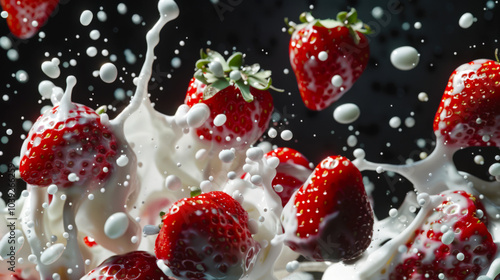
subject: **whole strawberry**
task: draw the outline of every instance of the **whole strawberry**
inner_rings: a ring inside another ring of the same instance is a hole
[[[166,280],[171,279],[164,274],[158,267],[156,262],[157,260],[154,255],[144,251],[133,251],[125,254],[112,256],[106,260],[97,267],[81,278],[80,280],[116,280],[120,279],[127,280]]]
[[[489,267],[496,254],[497,248],[487,227],[487,214],[482,204],[477,197],[462,191],[448,191],[440,195],[445,199],[426,220],[424,224],[418,229],[406,245],[407,250],[396,260],[392,260],[396,263],[394,269],[391,273],[389,279],[393,280],[406,279],[453,279],[457,280],[476,279],[484,269]]]
[[[0,0],[1,8],[9,14],[6,19],[10,31],[17,37],[23,39],[27,39],[36,34],[41,27],[45,24],[49,17],[58,5],[59,0],[25,0],[21,1],[17,0]]]
[[[479,59],[460,66],[454,71],[450,77],[434,120],[434,131],[437,136],[438,140],[442,141],[447,145],[452,145],[458,148],[473,146],[500,146],[500,63],[496,61],[484,59]]]
[[[156,240],[155,249],[156,256],[168,266],[177,279],[239,279],[249,271],[253,265],[260,249],[260,244],[253,239],[248,227],[248,214],[235,199],[223,192],[216,191],[189,198],[185,198],[175,202],[163,217],[162,227]]]
[[[279,196],[280,196],[283,208],[293,195],[296,190],[301,187],[311,173],[312,170],[307,159],[299,152],[290,148],[285,147],[281,148],[277,148],[265,154],[265,158],[276,157],[281,161],[276,169],[276,175],[271,183]],[[279,191],[276,189],[278,188],[282,189]]]
[[[283,210],[283,222],[285,233],[285,244],[295,251],[312,260],[319,261],[341,261],[350,260],[360,256],[369,245],[371,241],[374,219],[372,209],[365,190],[360,172],[347,158],[340,156],[326,158],[318,165],[302,187],[293,196]]]
[[[112,131],[101,123],[100,116],[92,109],[80,104],[68,102],[63,105],[57,106],[41,115],[31,129],[26,140],[23,145],[20,164],[20,173],[23,180],[30,184],[40,186],[47,186],[51,184],[55,184],[60,187],[68,187],[77,182],[82,185],[91,180],[104,180],[112,170],[117,157],[117,141]]]
[[[308,13],[301,14],[301,24],[291,27],[292,34],[289,46],[290,63],[295,74],[302,99],[307,108],[319,111],[328,107],[350,89],[366,68],[369,58],[369,44],[364,34],[369,33],[370,29],[357,18],[357,12],[353,9],[348,13],[343,11],[337,15],[337,20],[319,20],[314,18]]]
[[[259,64],[243,67],[243,54],[235,53],[227,61],[217,52],[208,49],[207,53],[202,52],[202,58],[196,64],[198,70],[189,85],[185,99],[185,103],[189,106],[202,102],[209,106],[210,116],[204,124],[196,129],[196,134],[205,141],[211,141],[225,146],[237,148],[247,147],[258,140],[268,127],[273,109],[273,98],[267,89],[271,86],[270,71],[260,71]],[[225,122],[214,122],[217,116],[224,116]]]

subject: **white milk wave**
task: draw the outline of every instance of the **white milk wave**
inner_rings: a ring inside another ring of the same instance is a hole
[[[134,250],[153,251],[156,235],[142,235],[142,227],[160,224],[159,212],[167,210],[170,204],[189,195],[192,187],[200,187],[204,192],[222,190],[237,199],[249,213],[251,229],[262,248],[253,269],[246,279],[264,280],[283,279],[305,279],[304,271],[324,272],[323,279],[387,279],[392,268],[391,259],[397,259],[398,249],[407,242],[411,235],[442,200],[438,194],[447,190],[464,190],[480,197],[490,218],[490,230],[496,243],[500,241],[500,212],[495,205],[500,202],[500,197],[496,190],[500,188],[500,181],[488,182],[456,170],[452,160],[455,150],[443,145],[438,136],[436,149],[425,159],[416,163],[399,166],[373,163],[366,160],[364,150],[355,150],[353,163],[361,170],[391,171],[403,175],[414,184],[416,191],[408,193],[404,203],[386,219],[375,221],[372,244],[355,264],[308,262],[296,263],[298,255],[282,244],[283,229],[297,225],[282,225],[281,216],[282,208],[280,199],[271,185],[279,162],[277,158],[267,159],[263,157],[269,146],[250,147],[246,150],[231,149],[199,139],[193,129],[204,123],[211,112],[205,104],[197,104],[191,108],[181,104],[174,116],[163,115],[155,110],[147,96],[154,58],[154,47],[159,43],[159,33],[164,25],[179,16],[178,6],[171,0],[160,0],[158,4],[160,18],[147,35],[148,46],[143,67],[135,82],[137,88],[130,104],[113,121],[105,114],[101,114],[101,121],[114,132],[119,143],[119,156],[112,172],[104,184],[99,186],[75,186],[63,189],[53,185],[46,188],[30,186],[17,202],[18,229],[13,230],[18,245],[15,249],[16,267],[26,279],[78,279],[110,256]],[[11,228],[0,228],[0,255],[4,260],[0,262],[0,277],[9,268]],[[69,76],[64,94],[60,88],[53,86],[51,99],[54,105],[70,106],[71,91],[78,79]],[[482,272],[481,280],[494,279],[500,270],[500,257],[497,256],[489,269]],[[93,238],[99,246],[88,247],[83,241],[86,236]],[[159,259],[158,266],[168,275],[171,270]],[[245,172],[251,175],[252,181],[238,179]],[[7,212],[0,212],[1,217],[7,225]],[[52,203],[48,203],[46,194],[53,194]],[[27,149],[24,144],[21,154]]]

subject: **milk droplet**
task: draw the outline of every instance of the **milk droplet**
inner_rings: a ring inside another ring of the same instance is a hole
[[[100,34],[99,30],[93,30],[89,33],[89,37],[93,40],[98,40],[100,38]]]
[[[99,71],[99,75],[103,82],[104,81],[106,83],[111,83],[115,81],[117,77],[118,74],[116,66],[112,63],[107,62],[109,63],[104,63],[101,67]]]
[[[484,163],[484,157],[480,155],[476,155],[474,158],[474,162],[479,165],[483,165]]]
[[[177,18],[179,14],[179,8],[175,2],[176,1],[170,0],[160,0],[158,3],[158,9],[160,14],[164,16],[166,16],[171,20]]]
[[[491,175],[494,176],[500,176],[500,163],[495,163],[491,165],[488,170]]]
[[[262,149],[258,147],[253,147],[249,149],[248,149],[246,153],[247,158],[253,161],[257,161],[263,158],[264,153]]]
[[[173,57],[171,61],[171,65],[173,68],[177,68],[176,69],[181,67],[182,62],[180,58],[178,57]]]
[[[462,261],[465,259],[465,255],[462,253],[458,253],[456,257],[457,257],[457,260]]]
[[[118,13],[123,15],[127,13],[127,8],[126,4],[122,3],[120,3],[117,5],[117,9]]]
[[[270,138],[274,138],[277,137],[278,133],[276,129],[272,128],[271,127],[268,131],[268,135]]]
[[[65,249],[65,245],[61,243],[57,243],[49,247],[42,253],[40,257],[40,261],[45,265],[49,265],[55,262],[60,258],[63,253]]]
[[[464,29],[466,29],[470,27],[473,23],[474,21],[474,17],[471,13],[467,12],[462,15],[459,20],[459,26]]]
[[[229,163],[233,161],[235,157],[234,151],[233,150],[225,149],[226,150],[222,150],[219,154],[219,158],[222,162],[227,163]]]
[[[358,141],[356,136],[354,135],[350,135],[347,139],[347,144],[349,147],[353,147],[356,146]]]
[[[169,190],[174,191],[180,190],[182,187],[182,182],[180,178],[174,175],[170,175],[166,177],[165,181],[165,185]]]
[[[450,245],[453,241],[455,237],[455,234],[453,230],[447,230],[442,236],[442,240],[441,238],[442,243],[446,245]]]
[[[398,214],[398,210],[394,208],[393,208],[389,210],[389,216],[392,217],[396,217]]]
[[[92,47],[88,47],[86,51],[86,53],[89,57],[93,57],[96,56],[98,51],[97,50],[95,47],[91,46]]]
[[[409,128],[413,127],[415,124],[415,119],[412,117],[407,117],[405,120],[405,125]]]
[[[375,19],[380,19],[382,18],[384,14],[384,10],[379,6],[377,6],[372,9],[371,14]]]
[[[318,59],[321,61],[326,61],[328,58],[328,53],[325,51],[321,51],[318,55]]]
[[[10,40],[11,39],[5,36],[1,36],[3,37],[0,37],[0,47],[4,49],[5,50],[7,50],[11,48],[12,46],[12,41]]]
[[[419,101],[423,102],[427,102],[429,100],[428,97],[427,93],[423,92],[420,92],[418,95],[418,97]]]
[[[342,124],[349,124],[355,121],[359,118],[360,114],[360,110],[358,106],[355,104],[351,103],[347,103],[342,105],[341,105],[334,110],[333,115],[334,119],[338,122]]]
[[[126,214],[122,212],[118,212],[113,214],[106,220],[104,227],[104,231],[106,235],[107,236],[112,239],[116,239],[122,236],[126,231],[128,227],[129,223],[129,222],[128,218]]]
[[[74,182],[79,181],[79,176],[78,178],[77,174],[73,173],[71,173],[68,175],[68,179],[70,182]]]
[[[338,87],[342,86],[343,82],[343,78],[339,75],[334,75],[331,80],[331,84],[332,82],[333,86]]]
[[[48,194],[54,195],[58,190],[58,189],[57,185],[53,184],[51,184],[47,189]]]
[[[291,261],[286,264],[286,268],[287,272],[291,273],[292,272],[293,272],[298,269],[300,264],[297,260],[292,260],[294,261]]]
[[[401,124],[401,119],[399,117],[395,116],[396,117],[392,117],[389,121],[389,125],[393,128],[398,128]]]
[[[284,141],[288,141],[292,139],[293,137],[293,133],[289,130],[286,130],[282,131],[280,135],[281,137]]]
[[[209,117],[210,111],[207,105],[201,103],[197,103],[199,104],[196,104],[188,111],[186,120],[188,125],[193,128],[197,128],[204,124],[204,123],[207,119]]]
[[[400,70],[410,70],[414,68],[418,65],[419,61],[420,55],[416,49],[410,46],[403,46],[393,50],[390,56],[390,59],[393,66]]]
[[[116,162],[119,167],[123,167],[127,165],[129,161],[128,157],[125,155],[120,155],[120,156],[116,161]]]
[[[51,81],[45,80],[41,82],[40,81],[38,88],[38,90],[42,97],[46,99],[50,99],[52,95],[53,89],[56,87]]]
[[[58,58],[54,58],[50,61],[46,61],[42,63],[41,68],[44,73],[45,74],[49,77],[54,79],[59,77],[60,73],[59,64],[60,64],[60,60]]]
[[[208,153],[206,149],[201,149],[197,151],[195,155],[195,159],[197,160],[201,160],[205,158],[206,157]]]
[[[219,114],[214,118],[214,122],[213,120],[215,126],[222,126],[227,120],[227,118],[225,114]]]
[[[25,83],[27,82],[29,77],[27,72],[24,70],[18,70],[16,73],[16,80],[21,83]]]
[[[84,26],[88,26],[91,22],[93,18],[93,14],[90,10],[86,10],[82,12],[80,16],[80,23]]]

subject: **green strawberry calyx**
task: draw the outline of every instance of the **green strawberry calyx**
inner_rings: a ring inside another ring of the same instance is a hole
[[[364,34],[368,34],[373,33],[371,29],[368,25],[363,23],[358,17],[356,9],[352,8],[349,12],[343,11],[338,13],[336,19],[329,19],[321,20],[314,18],[310,12],[305,12],[300,15],[299,19],[301,23],[299,24],[294,23],[285,18],[285,22],[288,27],[288,33],[292,35],[295,30],[299,30],[308,25],[320,26],[331,29],[336,27],[341,26],[348,28],[350,34],[356,44],[358,44],[360,40],[360,36],[357,32]]]
[[[250,91],[250,86],[260,90],[267,90],[270,88],[278,91],[282,91],[273,87],[272,88],[271,71],[267,70],[261,70],[260,65],[256,63],[249,66],[243,66],[244,59],[245,55],[240,52],[233,53],[226,61],[221,54],[213,50],[207,49],[206,52],[201,49],[201,58],[196,63],[196,70],[194,77],[201,82],[207,85],[203,93],[204,100],[211,98],[220,91],[231,85],[236,86],[240,91],[245,101],[252,102],[254,98]]]

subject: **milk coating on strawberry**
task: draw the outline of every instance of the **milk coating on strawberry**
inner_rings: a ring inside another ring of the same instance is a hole
[[[483,146],[500,146],[500,98],[498,93],[500,89],[500,63],[496,61],[485,59],[478,59],[462,65],[457,68],[451,75],[448,82],[439,107],[436,113],[433,127],[438,139],[447,145],[456,147]]]
[[[294,195],[285,207],[282,214],[285,233],[285,244],[295,251],[312,260],[321,261],[342,261],[354,259],[362,254],[371,242],[374,220],[373,213],[363,183],[361,173],[347,158],[340,156],[326,158],[318,165],[305,183]]]
[[[357,17],[357,12],[353,9],[348,13],[343,11],[337,15],[337,20],[319,20],[314,18],[308,12],[301,15],[302,24],[292,26],[290,31],[293,31],[289,45],[289,51],[290,63],[295,74],[302,99],[306,107],[312,110],[320,111],[328,107],[350,89],[363,72],[369,60],[369,44],[364,34],[370,32],[369,28],[362,23]]]
[[[7,23],[10,30],[16,37],[23,39],[27,39],[35,35],[38,31],[47,21],[49,17],[56,8],[58,6],[59,0],[28,0],[24,1],[14,0],[1,0],[0,3],[2,9],[8,13],[7,19]]]
[[[238,279],[249,273],[254,263],[261,246],[253,239],[248,226],[248,215],[239,202],[223,192],[216,191],[180,200],[173,204],[169,210],[163,217],[162,228],[156,240],[155,249],[156,257],[164,262],[171,271],[174,277],[178,279]]]
[[[497,248],[488,229],[488,216],[484,207],[478,198],[464,191],[448,191],[440,195],[445,199],[426,219],[421,226],[407,242],[403,253],[395,257],[392,266],[392,270],[389,276],[389,280],[404,279],[455,279],[459,280],[470,279],[476,279],[482,271],[489,267],[497,252]]]

